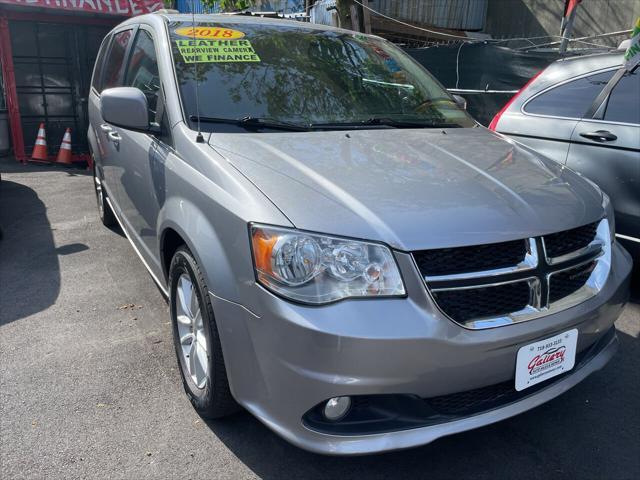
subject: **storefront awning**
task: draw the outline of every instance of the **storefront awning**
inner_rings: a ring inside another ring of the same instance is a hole
[[[134,16],[153,12],[159,9],[164,8],[162,0],[0,0],[0,4],[24,7],[30,7],[54,9],[60,12],[83,12],[101,15]]]

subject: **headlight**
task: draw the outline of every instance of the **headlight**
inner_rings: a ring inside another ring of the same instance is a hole
[[[307,233],[285,228],[252,225],[250,229],[254,263],[259,282],[268,289],[290,299],[311,304],[322,304],[350,297],[373,297],[400,296],[406,293],[399,270],[391,252],[387,247],[373,243]]]
[[[602,204],[606,217],[608,220],[610,230],[611,240],[612,244],[615,240],[615,217],[614,210],[609,197],[606,193],[602,192],[602,198],[603,196]]]

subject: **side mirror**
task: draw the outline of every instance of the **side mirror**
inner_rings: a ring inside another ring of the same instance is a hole
[[[456,104],[457,105],[464,110],[468,109],[467,108],[467,102],[465,98],[459,95],[453,94],[452,95],[452,96]]]
[[[150,132],[155,130],[154,125],[150,124],[149,120],[148,105],[147,99],[143,92],[137,88],[131,87],[116,87],[102,91],[100,99],[100,103],[101,114],[104,121],[118,127],[135,131]]]

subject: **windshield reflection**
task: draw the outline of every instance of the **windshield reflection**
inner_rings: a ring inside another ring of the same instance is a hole
[[[385,119],[387,123],[409,122],[418,127],[449,126],[472,127],[475,123],[464,110],[460,109],[442,87],[420,66],[395,46],[379,38],[330,30],[285,25],[250,23],[224,24],[224,29],[230,29],[238,39],[190,39],[176,33],[192,27],[191,23],[173,22],[170,26],[174,59],[183,102],[188,117],[196,115],[195,78],[199,83],[199,116],[230,119],[263,118],[302,125],[360,123],[379,118]],[[185,54],[204,51],[216,47],[216,52],[243,52],[244,57],[217,55],[195,58]],[[242,126],[211,124],[202,127],[215,131],[243,131]],[[197,28],[217,28],[220,24],[200,23]]]

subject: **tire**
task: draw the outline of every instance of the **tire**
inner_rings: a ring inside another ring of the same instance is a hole
[[[196,411],[204,418],[213,419],[224,417],[238,411],[239,407],[233,398],[230,390],[217,327],[203,274],[187,247],[181,245],[172,258],[169,273],[169,286],[170,310],[175,350],[185,391]]]
[[[117,224],[115,216],[106,200],[107,195],[102,186],[102,182],[97,173],[97,171],[94,160],[93,173],[94,185],[99,215],[100,219],[104,226],[109,227],[113,227]]]

